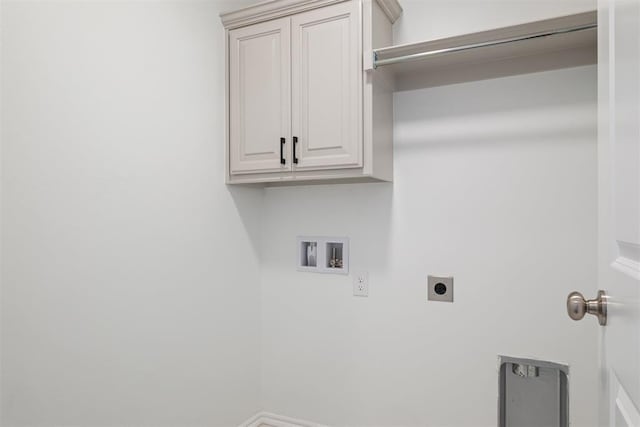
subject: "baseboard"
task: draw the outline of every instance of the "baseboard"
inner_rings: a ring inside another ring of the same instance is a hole
[[[312,422],[283,416],[265,412],[260,412],[241,424],[239,427],[328,427],[323,425]]]

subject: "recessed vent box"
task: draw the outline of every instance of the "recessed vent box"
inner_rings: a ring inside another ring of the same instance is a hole
[[[568,365],[546,361],[499,356],[499,427],[569,427],[568,372]]]

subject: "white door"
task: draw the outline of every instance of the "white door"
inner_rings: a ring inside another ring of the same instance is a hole
[[[329,169],[362,166],[362,83],[362,63],[360,49],[359,3],[354,0],[300,14],[292,17],[292,136],[298,140],[295,145],[294,170]]]
[[[233,174],[287,171],[291,169],[289,153],[291,149],[290,123],[290,18],[284,18],[229,31],[229,150],[230,172]]]
[[[599,286],[609,294],[607,308],[607,326],[602,328],[601,387],[601,418],[598,425],[621,426],[640,426],[640,304],[640,0],[599,0],[599,105],[600,109],[599,144],[599,247]]]

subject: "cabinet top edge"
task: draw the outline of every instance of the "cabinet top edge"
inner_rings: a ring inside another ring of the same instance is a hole
[[[393,25],[401,15],[403,10],[401,4],[396,0],[376,0],[377,3]]]
[[[223,26],[227,29],[233,29],[256,23],[278,18],[338,3],[344,2],[349,0],[267,0],[239,9],[221,13],[220,16]],[[387,16],[392,23],[396,21],[402,12],[402,8],[397,0],[375,0]]]

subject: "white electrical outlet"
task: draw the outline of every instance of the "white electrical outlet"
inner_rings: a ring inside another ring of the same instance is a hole
[[[368,272],[361,272],[354,275],[353,280],[353,295],[355,296],[368,297],[369,289],[369,276]]]

